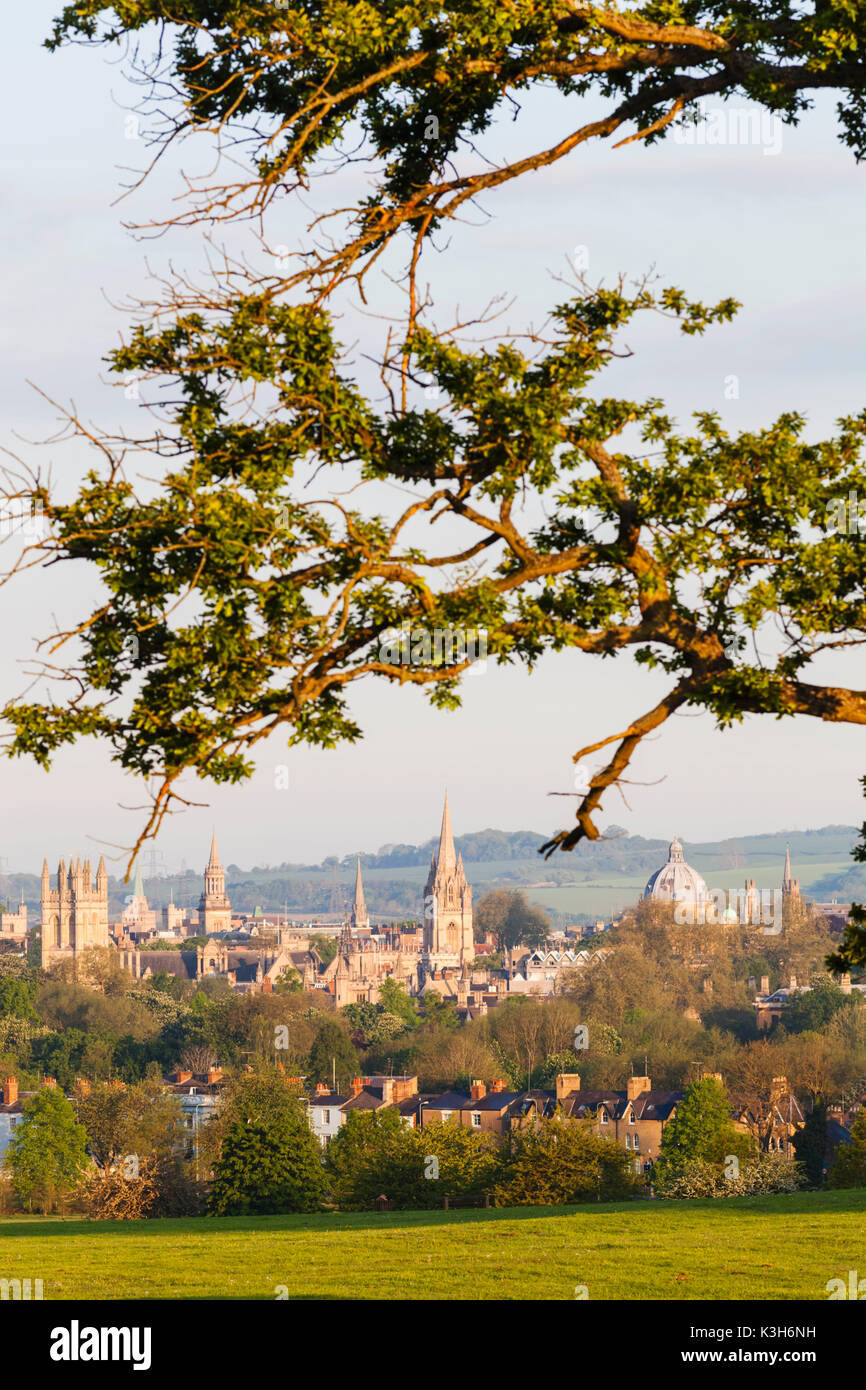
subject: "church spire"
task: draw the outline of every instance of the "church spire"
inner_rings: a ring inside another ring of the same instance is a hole
[[[789,847],[786,843],[785,865],[783,879],[783,892],[790,893],[792,879]]]
[[[349,921],[352,929],[365,928],[369,925],[369,920],[364,897],[360,861],[359,856],[356,861],[356,875],[353,905]]]
[[[212,838],[212,842],[209,861],[207,867],[210,869],[214,868],[218,869],[222,867],[220,861],[214,828]]]
[[[137,860],[136,865],[136,872],[134,888],[134,895],[137,897],[144,897],[144,893],[140,865]]]
[[[451,823],[447,790],[446,790],[439,846],[436,862],[436,866],[439,871],[456,869],[456,856]]]
[[[358,857],[356,863],[356,877],[353,910],[355,917],[366,915],[366,909],[363,891],[360,858]]]

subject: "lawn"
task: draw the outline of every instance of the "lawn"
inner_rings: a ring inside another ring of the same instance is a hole
[[[96,1223],[67,1219],[0,1218],[0,1278],[42,1278],[45,1298],[274,1299],[283,1285],[290,1299],[575,1299],[578,1286],[586,1286],[589,1299],[772,1300],[826,1300],[825,1283],[854,1269],[866,1276],[866,1191],[697,1202],[644,1202],[586,1207],[174,1220],[131,1223]]]

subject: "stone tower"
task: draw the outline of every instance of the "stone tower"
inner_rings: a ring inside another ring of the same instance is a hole
[[[60,959],[73,958],[90,947],[106,947],[110,945],[108,917],[108,874],[101,855],[94,885],[89,859],[70,861],[68,869],[62,859],[57,870],[57,887],[52,887],[46,859],[43,863],[41,889],[42,933],[41,952],[43,969]]]
[[[425,888],[423,940],[423,955],[425,970],[440,969],[444,966],[461,967],[469,965],[475,954],[472,919],[471,889],[466,877],[461,857],[456,855],[451,825],[448,797],[446,793],[438,851],[432,858],[430,871]]]
[[[204,892],[201,897],[198,910],[199,933],[209,935],[217,932],[228,931],[231,927],[231,904],[226,894],[225,879],[225,872],[220,860],[214,831],[209,859],[205,872]]]

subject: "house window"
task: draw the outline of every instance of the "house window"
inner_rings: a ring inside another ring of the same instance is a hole
[[[480,1112],[472,1112],[472,1127],[481,1127],[481,1116]]]
[[[603,1108],[600,1114],[600,1123],[605,1126],[608,1122],[608,1117],[606,1112]]]
[[[633,1125],[636,1123],[635,1114],[633,1110],[629,1114],[628,1124]]]
[[[326,1109],[323,1113],[323,1123],[327,1126],[330,1122],[330,1111]]]

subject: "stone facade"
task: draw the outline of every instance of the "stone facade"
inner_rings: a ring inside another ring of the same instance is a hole
[[[52,887],[47,861],[43,862],[41,895],[42,921],[42,966],[47,968],[59,959],[73,958],[90,947],[106,947],[110,945],[108,914],[108,874],[101,856],[94,884],[89,860],[70,862],[68,869],[62,859],[58,867],[56,887]]]

